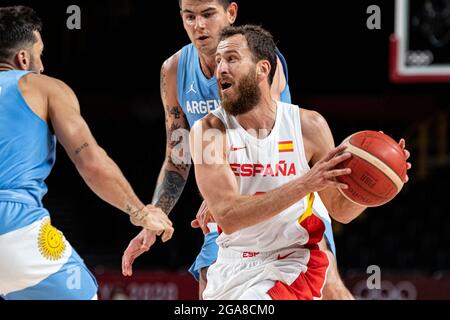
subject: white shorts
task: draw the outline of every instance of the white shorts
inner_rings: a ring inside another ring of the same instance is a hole
[[[328,265],[328,259],[325,253],[319,249],[316,244],[307,248],[292,247],[272,252],[257,253],[251,252],[240,252],[229,249],[220,248],[217,261],[208,269],[207,278],[207,286],[203,294],[204,300],[288,300],[321,299],[323,286],[325,282]]]
[[[45,208],[35,206],[31,203],[23,203],[8,201],[0,201],[0,296],[8,300],[71,300],[75,299],[88,300],[96,296],[97,290],[97,284],[94,278],[85,265],[83,261],[65,238],[63,234],[52,226],[48,212]]]

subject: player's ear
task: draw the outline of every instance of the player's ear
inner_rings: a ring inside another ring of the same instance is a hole
[[[259,79],[261,79],[263,77],[269,77],[270,72],[271,68],[270,67],[270,63],[266,60],[261,60],[263,61],[259,61],[256,67],[258,80]]]
[[[17,61],[15,61],[20,70],[29,70],[31,61],[31,58],[29,52],[25,50],[20,50],[16,55],[15,60]]]
[[[235,22],[237,17],[238,7],[237,3],[233,2],[228,6],[227,10],[228,20],[228,21],[230,25],[233,25]]]

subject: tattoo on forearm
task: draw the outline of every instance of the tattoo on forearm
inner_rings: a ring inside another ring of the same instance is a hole
[[[178,106],[170,108],[169,109],[169,115],[174,117],[176,119],[180,119],[181,116],[180,107]]]
[[[185,142],[184,135],[177,131],[180,129],[188,129],[187,121],[185,116],[182,112],[181,107],[177,106],[178,107],[166,107],[166,120],[167,140],[167,144],[170,149],[173,149],[178,146],[182,143],[186,143],[186,147],[188,148],[188,141]],[[179,133],[175,135],[174,133]]]
[[[181,172],[186,172],[189,170],[191,165],[188,163],[180,161],[177,163],[174,162],[172,157],[170,154],[168,157],[168,161],[170,165],[176,169],[177,171]]]
[[[160,79],[160,84],[161,98],[164,100],[166,98],[167,94],[167,88],[166,77],[166,73],[163,66],[161,70]]]
[[[78,155],[81,151],[89,146],[89,145],[88,143],[84,143],[84,144],[80,146],[80,147],[75,150],[75,154]]]
[[[174,138],[173,133],[177,130],[181,128],[181,127],[179,124],[173,123],[170,128],[168,132],[168,143],[172,149],[178,145],[183,141],[183,136],[180,135],[177,140],[174,140]]]
[[[171,171],[166,171],[163,182],[158,186],[156,190],[152,201],[155,206],[159,207],[167,214],[169,214],[175,205],[179,198],[181,194],[186,183],[186,179],[177,172]]]
[[[126,206],[126,213],[130,215],[132,212],[132,208],[128,203]]]
[[[174,123],[176,122],[172,123],[171,128],[170,126],[169,133],[171,134],[175,131],[181,128],[181,125],[178,123]]]

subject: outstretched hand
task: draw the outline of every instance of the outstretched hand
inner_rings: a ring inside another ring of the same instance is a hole
[[[206,236],[210,231],[208,225],[208,223],[213,222],[215,222],[213,217],[209,211],[209,209],[208,209],[205,201],[204,200],[199,209],[195,219],[191,222],[191,227],[194,228],[201,228],[203,232]]]
[[[165,242],[171,239],[174,231],[172,223],[166,214],[159,208],[152,205],[148,205],[141,210],[130,214],[130,220],[133,225],[140,226],[144,228],[129,244],[122,257],[122,272],[124,276],[131,276],[133,272],[132,267],[135,259],[149,250],[156,240],[156,236],[161,236],[162,241]]]
[[[141,255],[149,250],[156,240],[156,234],[152,231],[144,229],[129,243],[127,248],[124,252],[122,259],[122,274],[125,276],[132,276],[133,272],[132,267],[135,259]]]

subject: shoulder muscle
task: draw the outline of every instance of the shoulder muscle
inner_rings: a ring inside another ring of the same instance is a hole
[[[310,156],[311,162],[313,164],[319,160],[334,148],[334,140],[331,131],[327,122],[321,114],[315,111],[300,108],[302,132],[306,151]]]

